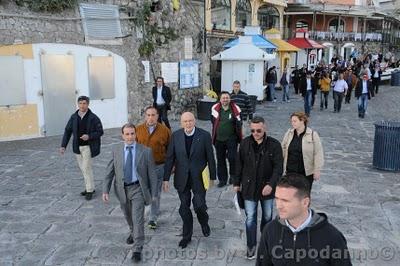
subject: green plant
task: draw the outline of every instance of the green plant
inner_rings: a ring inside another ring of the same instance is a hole
[[[173,28],[166,28],[159,26],[155,20],[154,14],[151,10],[152,5],[150,1],[145,1],[141,8],[136,11],[134,22],[137,27],[142,30],[143,34],[143,39],[138,49],[140,56],[144,57],[148,57],[155,51],[156,47],[167,43],[172,40],[176,40],[179,36]],[[161,14],[163,18],[167,19],[168,13],[165,9]]]
[[[25,6],[32,10],[33,11],[40,12],[38,11],[45,12],[60,12],[66,9],[71,8],[75,6],[77,2],[77,0],[15,0],[15,3],[20,6]]]

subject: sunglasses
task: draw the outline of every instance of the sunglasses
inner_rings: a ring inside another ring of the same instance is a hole
[[[262,133],[262,129],[251,129],[251,133],[256,133],[254,132],[261,133]]]

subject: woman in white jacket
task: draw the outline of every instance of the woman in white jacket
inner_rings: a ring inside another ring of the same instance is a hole
[[[323,148],[318,133],[307,126],[309,119],[304,112],[295,112],[290,117],[292,128],[287,131],[283,139],[282,144],[284,160],[284,173],[297,173],[305,176],[309,182],[311,191],[312,184],[314,180],[320,180],[320,172],[324,163]]]

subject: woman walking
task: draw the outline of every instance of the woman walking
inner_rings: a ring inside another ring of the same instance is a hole
[[[320,172],[324,164],[323,149],[318,133],[307,126],[309,119],[307,115],[303,112],[295,112],[290,117],[292,128],[287,131],[283,139],[282,144],[284,160],[284,169],[285,173],[295,173],[303,175],[306,177],[310,184],[310,191],[314,180],[320,180]]]

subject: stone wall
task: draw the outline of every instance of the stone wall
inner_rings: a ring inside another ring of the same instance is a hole
[[[191,36],[193,40],[193,58],[200,61],[200,75],[201,87],[192,89],[178,90],[178,83],[166,84],[172,88],[173,97],[171,118],[177,117],[183,110],[188,109],[194,110],[194,104],[198,98],[202,98],[203,88],[209,88],[209,53],[198,47],[199,37],[202,30],[202,22],[197,20],[191,15],[192,9],[188,7],[186,1],[181,1],[179,10],[174,12],[171,1],[161,0],[161,12],[168,12],[168,20],[161,21],[162,25],[178,29],[179,38],[156,49],[154,55],[149,58],[141,58],[138,52],[140,41],[137,37],[134,23],[126,19],[121,19],[122,36],[128,36],[122,39],[122,45],[112,45],[100,44],[91,46],[111,51],[123,57],[127,61],[128,81],[128,114],[129,120],[136,122],[142,119],[142,111],[144,107],[152,103],[151,90],[153,82],[144,82],[144,70],[141,60],[149,60],[153,69],[150,73],[150,80],[161,74],[160,67],[160,62],[177,62],[184,59],[184,36]],[[0,1],[0,45],[9,45],[15,43],[64,43],[86,45],[78,5],[75,9],[66,10],[59,14],[39,13],[33,12],[24,7],[15,6],[14,1]],[[80,2],[89,3],[112,4],[124,7],[128,3],[132,11],[143,5],[143,0],[134,1],[114,0],[89,0]],[[120,8],[120,18],[126,18],[130,15],[126,9]]]

